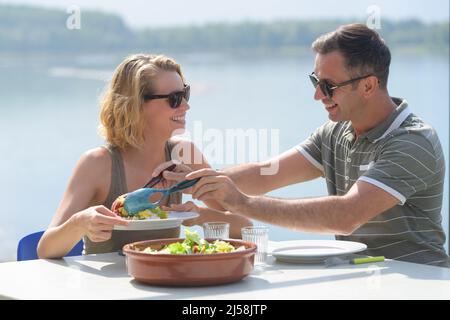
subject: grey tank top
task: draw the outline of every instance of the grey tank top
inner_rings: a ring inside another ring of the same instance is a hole
[[[102,242],[92,242],[86,235],[83,239],[84,243],[84,254],[89,254],[113,252],[120,251],[124,245],[132,242],[155,239],[170,238],[178,238],[180,234],[180,227],[156,230],[140,230],[136,231],[114,230],[110,239]],[[110,189],[107,198],[103,204],[105,207],[110,208],[115,199],[119,196],[128,192],[124,167],[123,160],[119,151],[115,146],[102,146],[109,151],[112,160]],[[170,195],[163,202],[164,205],[182,203],[182,193],[175,193]],[[165,157],[166,161],[171,160],[171,153],[173,146],[173,142],[167,141],[165,148]]]

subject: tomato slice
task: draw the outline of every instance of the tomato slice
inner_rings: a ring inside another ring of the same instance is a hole
[[[118,211],[120,208],[124,206],[124,198],[120,197],[118,197],[113,203],[111,207],[111,211],[116,212],[114,213],[119,213]]]

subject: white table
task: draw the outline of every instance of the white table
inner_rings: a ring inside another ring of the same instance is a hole
[[[38,260],[0,263],[0,298],[7,299],[182,299],[219,300],[302,299],[450,299],[450,269],[388,260],[382,263],[359,265],[342,265],[329,268],[319,265],[305,265],[280,263],[269,256],[267,267],[263,271],[255,270],[247,277],[237,283],[208,287],[172,287],[152,286],[139,283],[127,274],[124,257],[114,253],[72,257],[56,260]],[[293,245],[296,241],[270,242],[272,248],[284,245]]]

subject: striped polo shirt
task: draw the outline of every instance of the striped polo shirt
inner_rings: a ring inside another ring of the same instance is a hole
[[[441,225],[442,218],[441,214],[445,173],[445,160],[439,139],[435,130],[411,112],[406,101],[398,98],[392,98],[398,107],[385,121],[356,139],[354,131],[349,121],[337,122],[328,122],[321,126],[305,141],[295,148],[315,166],[321,170],[326,181],[329,195],[345,195],[356,181],[364,181],[382,189],[398,199],[398,205],[380,214],[356,230],[349,236],[336,236],[337,239],[361,242],[368,246],[365,254],[373,256],[383,255],[387,258],[418,263],[450,267],[450,259],[444,250],[445,234]]]

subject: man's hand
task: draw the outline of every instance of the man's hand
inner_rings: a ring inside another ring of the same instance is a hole
[[[239,190],[232,180],[222,172],[211,169],[203,169],[186,174],[186,179],[190,180],[195,179],[200,177],[201,179],[198,183],[191,188],[192,198],[200,200],[204,202],[210,200],[214,200],[220,204],[225,209],[231,211],[239,211],[239,206],[246,202],[247,196]]]
[[[154,177],[158,176],[162,172],[163,179],[160,183],[170,186],[177,182],[185,180],[185,176],[193,170],[188,166],[183,164],[178,161],[171,160],[163,163],[156,167],[152,175]],[[175,163],[176,167],[173,171],[163,171]]]

